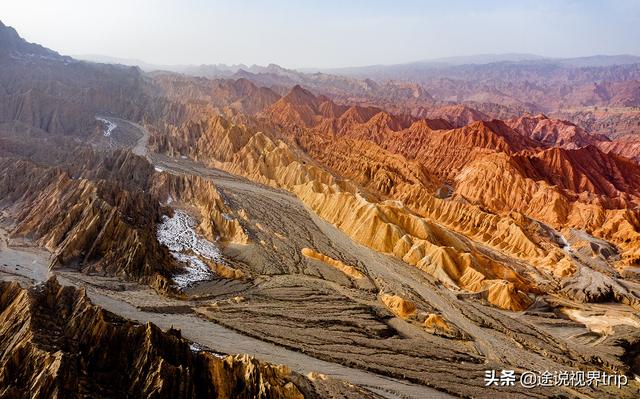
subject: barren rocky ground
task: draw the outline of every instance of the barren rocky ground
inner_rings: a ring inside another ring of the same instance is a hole
[[[567,121],[485,103],[438,104],[418,83],[377,82],[329,75],[307,75],[270,66],[268,80],[282,86],[263,87],[260,75],[247,72],[239,79],[206,79],[166,72],[149,73],[120,65],[81,62],[28,42],[0,22],[0,352],[0,396],[21,397],[299,397],[388,398],[456,397],[499,398],[637,398],[640,394],[640,173],[634,137],[613,138]],[[627,379],[626,385],[541,383],[532,388],[516,383],[489,384],[486,378],[493,371],[518,378],[526,373],[605,373]],[[589,73],[565,92],[536,93],[550,107],[566,99],[592,96]],[[626,91],[603,102],[635,102],[634,83],[623,80],[605,84],[600,91]],[[616,123],[632,128],[635,116],[627,114]],[[526,96],[531,88],[510,85],[511,89]],[[570,84],[562,73],[552,88]],[[506,120],[492,120],[487,113],[498,113]]]
[[[240,279],[214,278],[191,285],[184,300],[162,297],[149,288],[116,279],[61,269],[54,272],[61,283],[85,288],[94,303],[124,317],[142,322],[152,322],[163,328],[178,327],[184,336],[202,346],[224,353],[249,353],[270,362],[283,363],[302,373],[317,372],[348,381],[387,397],[444,397],[448,394],[477,396],[544,397],[554,394],[554,388],[482,390],[484,370],[510,367],[519,370],[574,370],[590,360],[584,350],[585,344],[612,368],[618,367],[617,353],[610,353],[602,342],[596,347],[591,333],[583,325],[545,311],[544,301],[539,304],[540,312],[506,312],[495,309],[443,287],[439,282],[398,260],[355,243],[333,226],[319,218],[291,194],[250,181],[187,159],[174,159],[161,155],[150,155],[157,170],[178,175],[197,175],[214,182],[232,216],[242,215],[241,224],[251,241],[246,244],[227,243],[222,246],[224,261],[228,266],[242,271],[245,277]],[[48,273],[48,254],[29,245],[27,240],[21,248],[7,238],[5,232],[1,263],[3,279],[42,280]],[[418,310],[408,319],[378,299],[384,295],[391,295],[412,303]],[[356,278],[324,261],[302,255],[306,247],[359,271]],[[446,327],[427,330],[423,326],[429,314],[441,315]],[[600,388],[599,392],[564,390],[567,396],[614,394]],[[146,134],[138,133],[139,140],[144,141]],[[635,317],[626,312],[630,321]]]

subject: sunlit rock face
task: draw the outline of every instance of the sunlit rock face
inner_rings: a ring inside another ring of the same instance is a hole
[[[152,324],[140,325],[120,318],[93,305],[83,291],[59,285],[55,278],[28,290],[15,283],[0,282],[0,367],[0,393],[6,397],[40,397],[59,398],[89,396],[98,397],[138,397],[181,398],[205,397],[209,398],[252,397],[301,398],[314,392],[304,377],[292,372],[286,367],[267,364],[247,356],[219,356],[197,348],[181,337],[180,331],[174,330],[163,331]]]
[[[175,330],[165,331],[121,319],[89,304],[82,292],[50,282],[28,290],[7,283],[0,287],[0,396],[324,397],[376,397],[365,388],[389,383],[375,392],[440,391],[463,397],[556,397],[575,393],[559,388],[487,390],[482,377],[486,368],[524,370],[588,369],[638,375],[638,310],[640,306],[640,174],[634,137],[604,137],[583,125],[524,110],[536,104],[501,105],[502,94],[495,91],[461,104],[437,101],[416,82],[379,82],[320,74],[306,75],[272,66],[256,73],[241,71],[231,79],[204,79],[164,72],[146,74],[136,68],[80,62],[27,43],[0,25],[0,247],[13,254],[39,250],[52,256],[40,265],[38,277],[50,273],[71,284],[85,284],[92,298],[108,298],[126,316],[172,322],[179,314],[197,317],[197,326],[223,326],[256,341],[237,340],[243,351],[259,354],[269,342],[298,369],[314,369],[318,357],[329,364],[321,364],[363,384],[336,383],[316,372],[306,379],[285,369],[244,357],[219,358],[199,344],[183,340]],[[578,396],[635,398],[638,384],[616,391],[597,386],[576,391]],[[13,258],[0,268],[1,279],[25,281],[23,259]],[[597,85],[599,94],[621,88],[610,100],[617,104],[632,102],[636,93],[614,84]],[[515,84],[504,89],[541,99],[534,86]],[[569,90],[566,99],[596,95],[592,82],[580,93]],[[432,85],[439,94],[458,89],[450,81]],[[207,327],[184,331],[191,338],[210,337]],[[634,113],[626,111],[621,123],[631,130]]]

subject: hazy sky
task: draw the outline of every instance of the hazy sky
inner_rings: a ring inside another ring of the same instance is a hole
[[[6,24],[15,27],[22,36],[64,54],[96,54],[138,59],[157,64],[252,63],[263,64],[276,63],[286,67],[328,67],[399,63],[442,57],[488,53],[530,53],[551,56],[577,56],[599,54],[640,54],[640,0],[579,1],[545,0],[529,1],[525,0],[357,1],[342,0],[298,1],[112,0],[0,0],[0,19]]]

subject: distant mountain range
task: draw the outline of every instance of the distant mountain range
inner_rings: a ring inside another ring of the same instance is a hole
[[[510,54],[484,54],[433,59],[400,64],[382,65],[375,65],[356,67],[315,69],[304,69],[305,72],[318,72],[333,73],[345,75],[364,75],[384,72],[389,73],[397,70],[418,68],[433,69],[437,70],[443,68],[466,65],[483,65],[500,63],[525,65],[540,64],[561,65],[571,67],[601,67],[619,65],[624,65],[640,63],[640,56],[630,55],[597,55],[581,57],[563,58],[546,57],[532,54],[508,53]]]
[[[248,79],[259,86],[268,87],[281,94],[294,85],[301,85],[318,93],[361,103],[368,101],[373,97],[380,99],[391,99],[396,104],[398,90],[410,92],[408,98],[428,101],[463,102],[494,104],[510,108],[513,114],[524,112],[550,112],[562,107],[604,106],[608,105],[630,107],[640,105],[640,97],[637,92],[640,85],[640,57],[629,55],[602,55],[574,58],[548,58],[527,54],[506,54],[496,55],[487,54],[474,56],[456,57],[394,65],[378,65],[317,71],[287,69],[275,64],[265,66],[237,64],[191,65],[157,66],[138,61],[95,56],[79,57],[96,61],[138,66],[147,71],[161,70],[208,78]]]
[[[533,54],[517,53],[508,53],[504,54],[481,54],[430,59],[408,63],[383,65],[383,64],[354,67],[334,68],[295,68],[289,70],[307,73],[316,73],[321,72],[342,75],[365,75],[376,72],[407,68],[423,67],[439,69],[445,67],[468,65],[482,65],[498,63],[514,63],[523,65],[540,63],[561,65],[575,67],[601,67],[617,65],[626,65],[640,63],[640,56],[624,54],[620,55],[598,55],[568,58],[548,57]],[[192,74],[199,73],[210,75],[213,73],[218,74],[232,74],[242,70],[254,73],[266,73],[286,69],[272,63],[266,66],[239,64],[212,64],[190,65],[181,64],[169,65],[155,64],[136,59],[123,58],[94,54],[85,54],[83,55],[74,55],[73,58],[94,62],[120,64],[131,66],[137,66],[146,71],[162,70]]]
[[[410,80],[389,79],[302,72],[276,66],[183,66],[179,73],[76,60],[22,40],[13,29],[0,25],[0,281],[0,308],[0,396],[6,397],[325,398],[436,397],[530,397],[638,398],[640,367],[640,139],[640,134],[617,137],[594,134],[596,128],[612,132],[612,122],[634,133],[640,125],[639,65],[567,66],[543,60],[524,60],[436,67],[440,74],[426,75],[424,63],[398,69]],[[515,384],[490,388],[482,378],[488,370],[588,370],[628,377],[628,385],[540,386],[533,390]],[[580,107],[580,125],[527,111],[541,108],[576,115],[570,107]],[[285,365],[275,366],[243,356],[223,356],[228,352],[250,352]],[[38,280],[49,273],[83,290]],[[590,106],[605,114],[587,114],[585,106]]]

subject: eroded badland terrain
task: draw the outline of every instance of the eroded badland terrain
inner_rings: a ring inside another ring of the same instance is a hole
[[[356,398],[499,397],[638,398],[640,387],[640,173],[637,128],[618,138],[601,129],[533,113],[519,114],[491,97],[478,105],[437,103],[419,84],[370,81],[326,75],[299,85],[267,84],[271,71],[230,79],[214,79],[164,72],[145,73],[134,67],[77,61],[21,39],[11,27],[0,28],[0,397],[333,397]],[[561,387],[485,386],[485,370],[597,371],[629,376],[627,386]],[[611,106],[637,104],[611,95]],[[539,104],[567,113],[546,97]],[[625,82],[605,83],[611,91]]]

